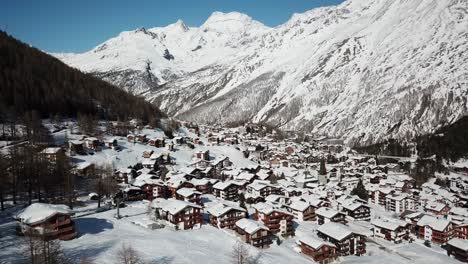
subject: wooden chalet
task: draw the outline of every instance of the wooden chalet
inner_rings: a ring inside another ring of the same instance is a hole
[[[345,224],[346,224],[346,217],[344,214],[337,211],[331,208],[325,207],[320,207],[320,208],[315,211],[315,212],[317,216],[317,223],[320,225],[330,222]]]
[[[443,244],[447,243],[450,239],[456,235],[455,225],[450,221],[444,218],[439,218],[434,216],[428,215],[424,215],[416,224],[415,231],[418,238],[434,242],[432,243]]]
[[[396,219],[375,219],[372,221],[373,229],[373,233],[374,237],[379,237],[392,242],[396,243],[400,243],[404,241],[409,239],[409,235],[411,230],[411,225],[405,221],[400,220]]]
[[[224,182],[219,182],[214,185],[213,186],[213,193],[215,196],[225,200],[234,201],[238,201],[239,197],[239,189],[241,188],[242,184],[242,183],[235,181],[226,181]]]
[[[285,210],[268,203],[258,203],[254,205],[255,210],[255,214],[253,216],[254,219],[260,221],[273,233],[278,234],[285,237],[294,236],[295,233],[293,225],[293,220],[294,216],[290,213]]]
[[[34,203],[26,208],[15,217],[19,224],[17,228],[18,234],[30,236],[38,236],[48,240],[52,240],[56,239],[63,240],[70,240],[76,237],[77,233],[75,230],[75,224],[71,217],[72,213],[68,206],[64,205],[56,205],[41,203]]]
[[[459,261],[467,263],[468,261],[468,241],[463,239],[458,238],[454,238],[450,240],[449,240],[446,247],[447,253],[448,256],[452,256]]]
[[[244,218],[236,221],[236,231],[241,238],[244,242],[256,247],[261,248],[267,248],[272,243],[271,236],[272,236],[270,231],[267,227],[260,223],[250,219]]]
[[[181,188],[176,191],[176,199],[185,201],[191,203],[197,204],[198,205],[202,205],[201,196],[202,193],[198,191],[194,188]]]
[[[300,221],[315,221],[316,219],[315,209],[312,205],[307,202],[298,200],[300,201],[294,201],[292,202],[288,205],[286,207],[287,210],[294,215],[294,218]]]
[[[316,237],[311,236],[307,236],[299,239],[297,242],[299,246],[302,253],[313,259],[313,261],[322,264],[327,264],[333,262],[337,258],[336,247],[334,244],[324,241]]]
[[[324,240],[335,245],[336,249],[337,256],[344,256],[353,255],[360,256],[365,254],[366,252],[365,236],[361,234],[356,233],[352,231],[346,226],[339,223],[329,222],[320,226],[317,230],[317,235]]]
[[[234,230],[236,229],[236,222],[241,219],[246,218],[248,214],[246,209],[240,207],[236,207],[228,205],[221,203],[219,203],[207,209],[208,214],[210,223],[214,226],[222,229],[226,228]]]
[[[160,219],[165,220],[172,226],[176,229],[186,230],[187,229],[199,228],[203,222],[202,212],[202,207],[198,205],[179,200],[173,199],[164,199],[158,198],[154,199],[151,205],[155,210],[156,217]]]

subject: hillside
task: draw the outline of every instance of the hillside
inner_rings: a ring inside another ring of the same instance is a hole
[[[432,0],[397,1],[379,0],[349,0],[340,5],[316,9],[300,14],[294,14],[289,21],[275,28],[270,28],[241,13],[213,13],[201,27],[188,27],[181,21],[168,26],[124,32],[88,52],[80,54],[54,54],[70,65],[94,74],[132,93],[142,95],[172,116],[210,124],[252,120],[264,122],[287,129],[296,129],[346,138],[349,143],[366,144],[378,142],[391,138],[406,140],[434,131],[438,128],[453,123],[468,113],[468,52],[468,2],[460,0],[437,1]]]
[[[70,67],[53,57],[15,39],[4,32],[0,32],[0,108],[3,114],[10,113],[19,116],[28,111],[37,110],[44,118],[57,114],[66,117],[75,117],[79,113],[96,115],[105,119],[116,119],[139,118],[145,121],[162,118],[164,114],[155,106],[143,99],[130,94],[89,74],[85,74],[76,69]]]

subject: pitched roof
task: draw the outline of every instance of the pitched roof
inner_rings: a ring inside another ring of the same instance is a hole
[[[331,247],[336,247],[336,246],[330,243],[324,241],[314,236],[311,236],[309,235],[307,236],[299,238],[298,241],[303,243],[314,249],[318,250],[320,248],[325,245]]]
[[[42,222],[57,214],[64,214],[69,215],[73,214],[69,207],[65,205],[57,205],[42,203],[34,203],[27,207],[17,215],[15,218],[19,220],[23,223],[31,225]]]
[[[461,249],[465,251],[468,251],[468,241],[463,239],[455,238],[452,239],[448,241],[448,245]]]
[[[216,217],[219,217],[226,214],[227,213],[232,210],[243,211],[241,212],[246,212],[246,210],[244,208],[231,206],[223,203],[219,203],[209,208],[208,207],[207,212],[210,214]]]
[[[241,219],[236,222],[236,226],[237,226],[246,232],[250,234],[252,234],[256,232],[261,229],[265,230],[269,230],[268,227],[265,226],[259,222],[250,219],[244,218],[242,219]]]
[[[347,227],[345,225],[333,222],[327,222],[319,227],[317,230],[319,232],[335,239],[339,241],[341,241],[347,237],[353,234],[353,232]]]
[[[189,197],[193,195],[201,195],[201,192],[197,191],[193,188],[181,188],[176,191],[176,193],[184,197]]]
[[[173,199],[166,199],[158,198],[153,200],[152,204],[151,204],[153,208],[160,208],[164,211],[166,211],[173,215],[178,213],[188,207],[192,207],[201,209],[202,207],[198,205],[191,203],[179,200]]]
[[[429,215],[424,215],[417,223],[418,226],[428,226],[437,231],[444,231],[446,228],[450,223],[450,221],[446,219],[443,219],[439,218]]]
[[[317,215],[324,216],[322,217],[328,218],[332,218],[338,214],[339,214],[339,212],[331,208],[325,207],[321,207],[315,211]]]

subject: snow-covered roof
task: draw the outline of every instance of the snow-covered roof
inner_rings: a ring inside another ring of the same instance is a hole
[[[335,239],[339,241],[340,241],[349,236],[353,234],[353,232],[346,226],[345,225],[333,222],[328,222],[318,227],[317,231]]]
[[[325,245],[331,247],[336,247],[336,246],[330,243],[324,241],[319,238],[318,238],[314,236],[308,235],[298,239],[298,241],[307,245],[312,248],[317,250],[323,246]]]
[[[42,154],[56,154],[60,151],[63,150],[59,147],[48,147],[41,151]]]
[[[246,212],[246,210],[245,209],[240,207],[236,207],[222,203],[217,203],[217,204],[213,206],[208,208],[207,211],[210,214],[216,217],[219,217],[227,213],[232,210],[243,211],[241,212]]]
[[[269,203],[258,203],[253,205],[254,209],[256,209],[258,212],[263,213],[268,215],[274,212],[280,212],[284,214],[291,215],[290,213],[285,210],[273,205]]]
[[[325,207],[321,207],[315,211],[317,215],[319,215],[329,219],[332,218],[338,214],[339,214],[339,212],[331,208]]]
[[[152,205],[153,208],[160,208],[164,211],[166,211],[173,215],[178,213],[188,207],[192,207],[202,209],[202,207],[198,205],[191,203],[179,200],[173,199],[168,199],[168,200],[160,198],[156,198],[158,199],[153,200]]]
[[[430,202],[432,203],[428,203],[425,207],[425,209],[434,211],[439,212],[445,208],[446,206],[446,205],[441,203],[435,202]]]
[[[189,197],[193,195],[201,195],[201,192],[197,191],[193,188],[182,188],[178,190],[177,189],[176,193],[184,197]]]
[[[446,228],[450,223],[450,221],[446,219],[438,218],[434,216],[428,215],[424,215],[417,223],[418,226],[428,226],[437,231],[444,231]]]
[[[451,246],[455,247],[462,250],[467,251],[468,249],[468,241],[463,239],[456,238],[452,238],[454,239],[449,240],[447,244]]]
[[[296,211],[300,211],[302,212],[309,208],[311,205],[309,203],[302,201],[294,201],[289,205],[289,209],[290,208]]]
[[[373,219],[371,223],[375,226],[389,230],[393,231],[400,227],[403,227],[409,224],[407,222],[396,219],[384,219],[380,218],[378,219]]]
[[[22,223],[30,225],[36,224],[44,221],[57,214],[64,214],[69,215],[73,214],[69,207],[65,205],[57,205],[42,203],[34,203],[27,207],[14,218],[19,219]]]
[[[242,219],[241,219],[236,222],[236,226],[240,228],[246,232],[250,234],[252,234],[256,232],[261,229],[265,230],[269,230],[268,227],[267,227],[259,222],[250,219],[244,218]]]

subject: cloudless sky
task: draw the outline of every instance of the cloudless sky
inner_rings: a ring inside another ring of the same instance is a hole
[[[181,19],[189,26],[199,26],[215,11],[229,12],[236,11],[244,13],[269,26],[277,26],[287,21],[293,13],[301,13],[319,6],[337,5],[345,0],[4,0],[0,5],[0,29],[23,41],[48,52],[83,52],[92,48],[123,31],[144,27],[166,26]]]

